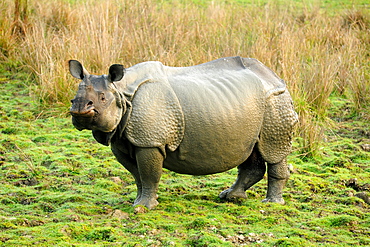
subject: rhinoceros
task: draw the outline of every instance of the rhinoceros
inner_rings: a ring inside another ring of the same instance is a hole
[[[69,61],[70,74],[81,81],[70,109],[73,124],[78,130],[89,129],[98,143],[109,146],[117,159],[134,177],[138,191],[134,205],[140,205],[152,209],[158,204],[157,190],[163,168],[182,174],[203,175],[220,173],[238,166],[238,175],[235,183],[218,196],[223,199],[246,198],[245,191],[263,178],[267,168],[268,185],[266,198],[262,202],[275,202],[284,204],[282,191],[290,175],[286,160],[286,156],[290,153],[293,128],[297,121],[297,115],[294,109],[291,97],[284,82],[274,72],[254,58],[243,58],[238,56],[219,59],[202,64],[188,67],[170,67],[154,61],[140,63],[125,69],[121,64],[112,64],[107,75],[90,75],[80,62],[73,60]]]

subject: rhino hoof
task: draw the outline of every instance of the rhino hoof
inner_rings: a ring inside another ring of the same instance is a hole
[[[226,190],[225,190],[219,194],[219,198],[223,199],[230,200],[237,198],[247,198],[245,192],[243,191],[237,191],[230,188]]]
[[[157,200],[153,198],[149,199],[141,198],[139,201],[135,202],[133,206],[135,207],[141,205],[139,206],[144,206],[149,209],[153,209],[154,208],[159,204]]]
[[[285,204],[285,202],[283,198],[267,198],[261,201],[264,203],[268,203],[272,202],[273,203],[277,203],[283,205]]]

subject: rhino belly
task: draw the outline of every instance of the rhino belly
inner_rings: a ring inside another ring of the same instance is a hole
[[[170,170],[181,173],[199,175],[217,173],[225,171],[237,166],[246,160],[252,151],[254,146],[258,139],[262,124],[264,108],[264,93],[261,85],[260,80],[248,74],[244,71],[238,72],[234,71],[231,75],[225,74],[215,78],[207,74],[201,76],[203,80],[199,80],[200,76],[177,78],[172,81],[171,84],[179,100],[184,115],[185,125],[184,137],[179,146],[174,152],[168,152],[167,157],[164,163],[164,167]]]
[[[248,158],[252,151],[254,146],[258,140],[262,124],[262,111],[257,111],[257,105],[252,103],[246,105],[240,109],[236,106],[232,109],[222,109],[221,105],[217,111],[212,110],[218,114],[212,114],[210,109],[199,107],[184,109],[185,127],[184,137],[179,146],[174,152],[168,151],[164,164],[164,168],[180,173],[196,175],[202,175],[223,172],[233,168],[241,164]]]
[[[172,152],[167,152],[167,156],[164,162],[164,168],[168,169],[177,173],[195,175],[203,175],[219,173],[229,170],[241,164],[248,158],[252,151],[256,140],[251,140],[247,143],[234,143],[231,145],[226,142],[220,143],[216,146],[215,143],[205,146],[199,140],[186,144],[182,143],[176,151]]]

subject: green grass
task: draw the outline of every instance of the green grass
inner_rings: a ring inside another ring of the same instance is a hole
[[[349,179],[356,178],[360,186],[370,182],[370,153],[362,150],[361,145],[369,142],[369,122],[345,110],[354,106],[344,97],[333,97],[330,118],[339,121],[328,134],[327,143],[322,146],[323,156],[309,159],[294,152],[288,159],[294,170],[283,195],[287,205],[263,204],[267,183],[265,179],[247,191],[248,199],[226,202],[217,198],[218,194],[232,184],[236,177],[236,169],[220,174],[205,176],[185,176],[165,170],[159,188],[159,204],[157,209],[139,214],[131,205],[136,195],[136,187],[130,174],[115,160],[108,147],[97,144],[89,131],[78,131],[74,129],[69,118],[57,111],[38,108],[37,98],[33,97],[25,84],[28,79],[2,71],[0,87],[0,119],[0,225],[0,246],[217,246],[238,246],[242,244],[260,246],[331,246],[370,245],[370,206],[353,195],[358,192],[346,185]]]
[[[208,6],[210,3],[223,4],[237,3],[243,6],[265,6],[268,4],[275,4],[279,6],[291,6],[299,10],[309,7],[313,8],[314,7],[318,7],[326,11],[328,10],[332,13],[336,12],[339,10],[353,8],[351,7],[356,6],[359,8],[369,8],[369,2],[366,0],[338,0],[340,1],[326,0],[322,1],[316,0],[311,1],[293,0],[182,0],[178,0],[178,2],[187,3],[191,2],[201,6]],[[170,0],[165,1],[161,0],[157,2],[175,2],[177,1]]]

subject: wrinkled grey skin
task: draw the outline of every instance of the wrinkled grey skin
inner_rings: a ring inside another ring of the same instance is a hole
[[[290,153],[293,127],[297,121],[297,115],[293,108],[292,100],[284,82],[265,66],[255,59],[236,57],[230,57],[191,67],[168,67],[159,62],[144,62],[126,69],[121,65],[111,65],[108,75],[97,76],[89,74],[78,61],[73,60],[69,62],[71,75],[82,80],[76,96],[72,101],[71,113],[74,126],[80,130],[91,129],[94,137],[100,144],[109,145],[119,162],[134,176],[138,191],[134,205],[143,205],[150,209],[157,205],[157,189],[163,168],[183,174],[203,175],[223,172],[238,166],[238,177],[234,184],[220,194],[220,199],[246,198],[245,191],[264,177],[267,163],[268,187],[265,202],[275,202],[283,204],[282,191],[289,176],[286,157]]]

